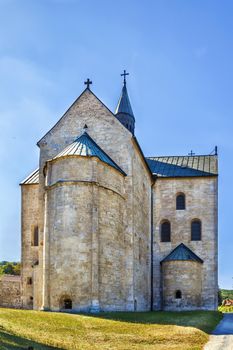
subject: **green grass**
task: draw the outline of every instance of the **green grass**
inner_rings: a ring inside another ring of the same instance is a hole
[[[208,339],[208,335],[215,327],[222,317],[222,313],[201,311],[176,313],[166,312],[120,313],[102,313],[97,316],[68,314],[32,311],[5,309],[0,309],[0,350],[7,349],[14,350],[25,349],[29,346],[33,346],[35,350],[59,349],[82,350],[132,350],[201,350]]]

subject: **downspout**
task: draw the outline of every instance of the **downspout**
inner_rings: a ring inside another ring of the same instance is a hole
[[[154,181],[151,186],[151,293],[150,310],[153,311],[153,304],[154,296],[153,289],[154,285],[153,285],[154,280],[153,275],[153,241],[154,231],[153,226],[154,222],[153,217],[154,213],[153,212],[153,199],[154,201],[153,192],[153,187],[156,180],[155,178]]]
[[[151,216],[150,240],[150,244],[151,253],[150,251],[151,257],[151,269],[150,267],[151,275],[151,279],[150,283],[151,287],[150,296],[150,311],[153,311],[153,306],[154,294],[153,292],[154,288],[154,284],[153,273],[154,275],[153,264],[154,261],[153,256],[153,231],[154,233],[153,224],[154,222],[153,217],[153,183],[151,186],[151,212],[150,216]]]

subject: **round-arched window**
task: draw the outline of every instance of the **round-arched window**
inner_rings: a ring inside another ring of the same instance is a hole
[[[161,242],[170,242],[171,240],[171,225],[169,221],[168,220],[161,222],[161,229],[160,227],[161,233]]]
[[[202,232],[201,225],[201,221],[198,219],[194,219],[193,221],[192,219],[191,226],[191,240],[194,241],[200,241],[201,239],[201,230]]]
[[[180,195],[179,193],[176,197],[176,210],[185,210],[185,196],[182,192]]]
[[[177,299],[181,299],[182,298],[182,294],[181,290],[177,290],[175,293],[175,298]]]
[[[63,308],[69,310],[67,309],[72,309],[72,300],[70,299],[64,299],[63,306]]]

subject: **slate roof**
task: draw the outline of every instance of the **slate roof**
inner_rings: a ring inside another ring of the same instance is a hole
[[[179,245],[166,256],[161,262],[162,263],[168,261],[196,261],[202,263],[203,263],[203,260],[197,256],[194,252],[185,245],[182,243]]]
[[[85,130],[82,135],[77,138],[73,143],[69,145],[62,151],[56,156],[52,159],[55,159],[66,156],[76,156],[97,157],[103,162],[113,167],[119,171],[124,175],[126,175],[124,171],[103,151],[89,135]]]
[[[134,118],[133,110],[132,109],[129,98],[126,86],[126,84],[125,83],[122,89],[122,92],[117,105],[116,109],[115,114],[124,113],[124,114],[128,114]]]
[[[216,176],[218,173],[217,155],[196,155],[194,156],[175,156],[153,157],[146,157],[147,162],[153,175],[160,177],[187,177],[210,176]]]
[[[30,174],[27,178],[20,183],[22,185],[28,185],[35,184],[39,184],[39,168],[37,169]]]

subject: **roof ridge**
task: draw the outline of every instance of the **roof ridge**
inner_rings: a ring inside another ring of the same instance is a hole
[[[157,158],[168,158],[183,157],[191,158],[200,157],[218,157],[218,155],[209,154],[205,155],[206,154],[202,154],[198,155],[194,155],[192,156],[186,155],[171,155],[155,156],[145,156],[146,159]]]

